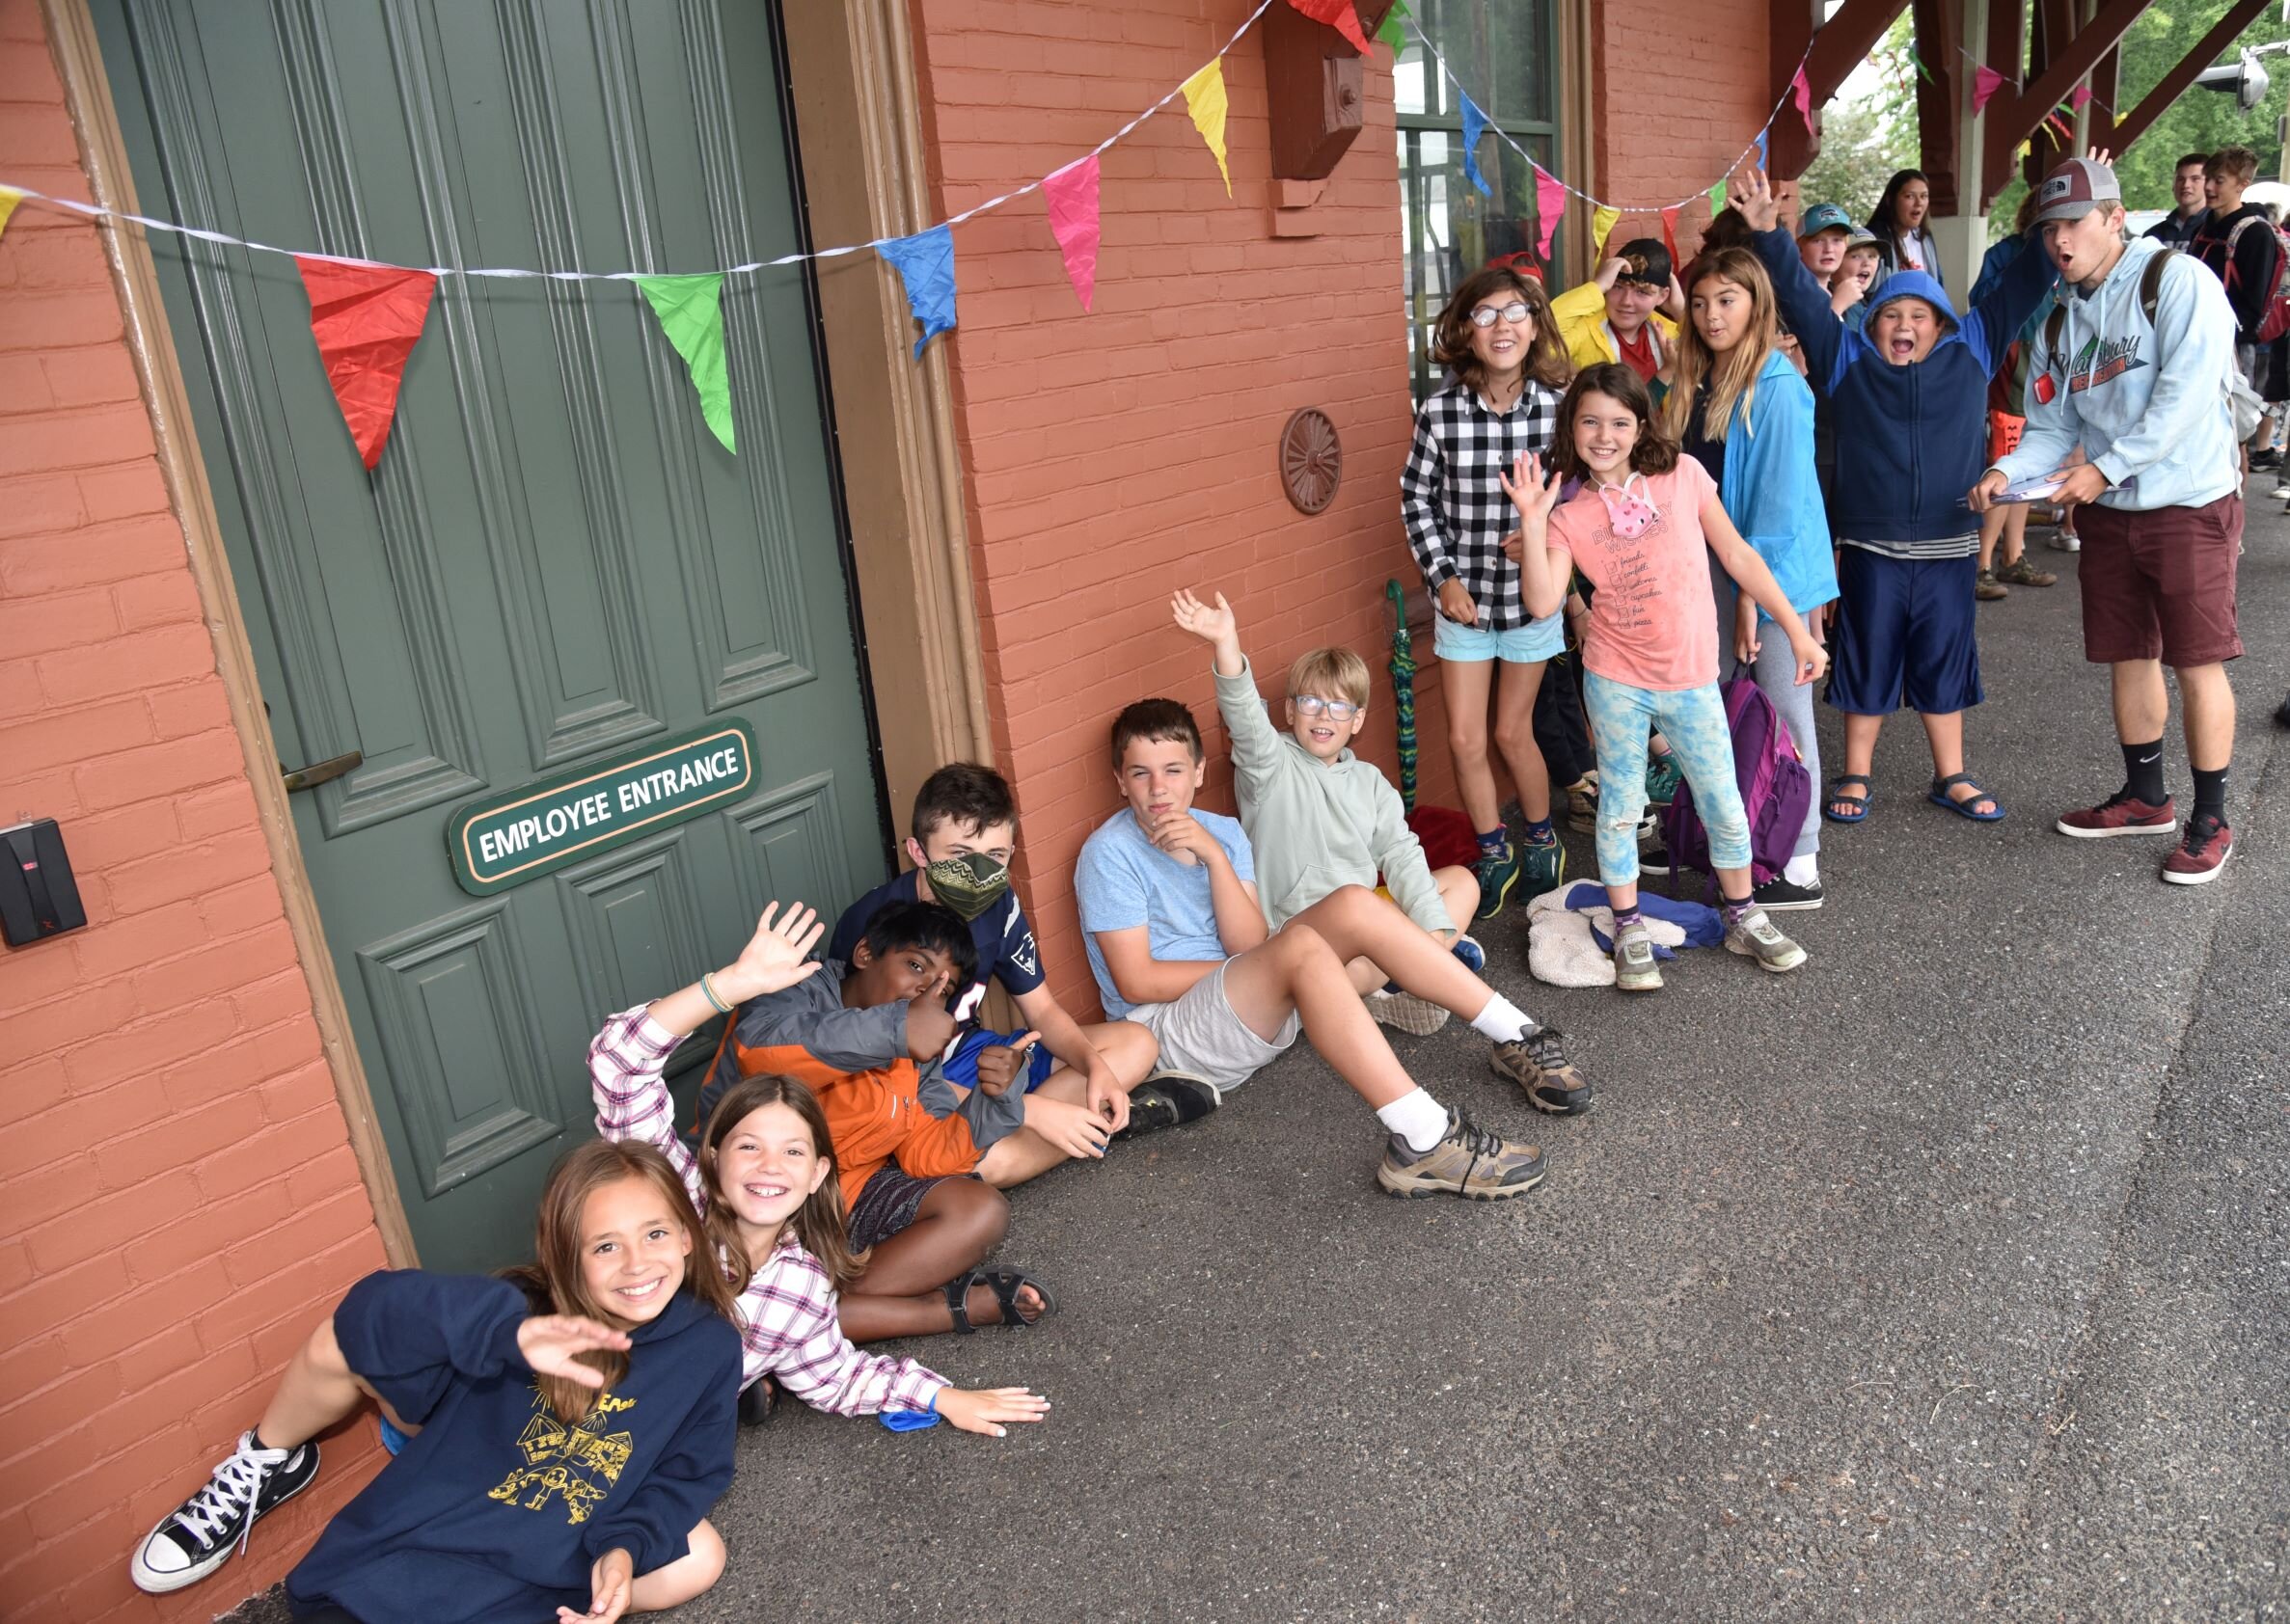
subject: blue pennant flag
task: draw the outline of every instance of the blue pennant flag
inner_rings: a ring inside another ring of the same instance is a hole
[[[1764,129],[1759,130],[1756,143],[1757,152],[1757,164],[1759,171],[1769,173],[1769,138],[1770,124]]]
[[[1493,199],[1492,189],[1479,168],[1477,152],[1486,122],[1486,116],[1471,98],[1458,86],[1462,123],[1463,169],[1466,178],[1485,198]]]
[[[956,292],[950,225],[941,224],[921,233],[878,243],[877,251],[900,275],[913,316],[923,325],[923,333],[913,348],[917,359],[932,338],[956,326]]]

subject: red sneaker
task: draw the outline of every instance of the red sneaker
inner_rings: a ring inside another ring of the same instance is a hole
[[[2167,882],[2189,885],[2205,883],[2217,878],[2234,849],[2231,829],[2221,820],[2207,813],[2190,820],[2182,845],[2164,861],[2160,877]]]
[[[2121,791],[2095,807],[2071,811],[2060,816],[2055,826],[2058,832],[2072,837],[2087,839],[2131,835],[2168,834],[2175,832],[2177,825],[2173,800],[2167,797],[2159,806],[2147,804]]]

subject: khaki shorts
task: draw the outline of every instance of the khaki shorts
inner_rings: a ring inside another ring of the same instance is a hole
[[[1293,1009],[1275,1040],[1267,1042],[1236,1014],[1225,992],[1224,980],[1232,962],[1229,959],[1175,1001],[1133,1007],[1125,1017],[1147,1027],[1159,1042],[1159,1068],[1202,1078],[1222,1094],[1236,1088],[1290,1047],[1300,1035],[1300,1018]]]

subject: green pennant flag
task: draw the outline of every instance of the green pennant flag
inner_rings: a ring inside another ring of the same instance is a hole
[[[1390,45],[1396,54],[1404,50],[1407,42],[1407,36],[1403,19],[1411,14],[1404,0],[1397,0],[1377,32],[1376,39]]]
[[[720,274],[638,276],[635,280],[652,308],[665,336],[687,365],[706,423],[727,451],[736,452],[720,296],[723,277]]]
[[[1919,76],[1927,84],[1933,82],[1932,75],[1912,44],[1908,49],[1908,55]]]
[[[1711,187],[1708,194],[1713,219],[1727,207],[1728,179],[1722,178]]]

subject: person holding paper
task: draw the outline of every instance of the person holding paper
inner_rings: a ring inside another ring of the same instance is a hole
[[[2243,520],[2239,460],[2227,394],[2235,365],[2236,316],[2218,279],[2147,238],[2124,243],[2119,182],[2102,160],[2067,159],[2039,188],[2036,221],[2065,284],[2058,311],[2037,330],[2031,363],[2028,428],[2017,449],[1991,467],[1967,497],[1978,512],[2036,476],[2058,476],[2058,500],[2084,503],[2080,563],[2086,660],[2111,666],[2114,717],[2127,777],[2121,789],[2095,806],[2064,813],[2055,826],[2081,839],[2180,833],[2176,805],[2165,783],[2161,755],[2169,708],[2163,664],[2177,672],[2195,790],[2193,814],[2160,873],[2164,881],[2193,885],[2216,879],[2234,848],[2224,810],[2236,710],[2224,663],[2243,653],[2236,627],[2236,568]]]

